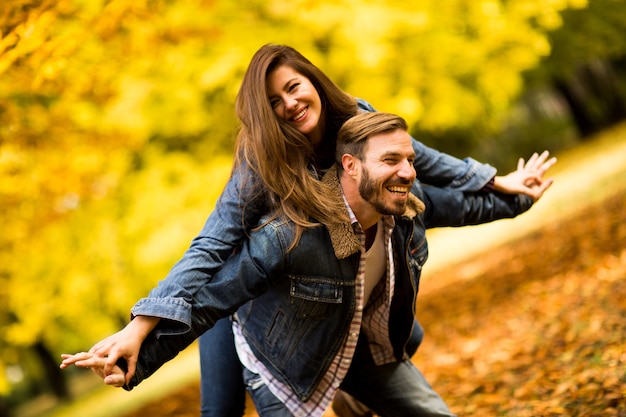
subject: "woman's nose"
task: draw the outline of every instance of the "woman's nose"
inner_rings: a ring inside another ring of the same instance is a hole
[[[297,106],[298,102],[296,98],[292,97],[288,97],[286,98],[285,99],[285,105],[286,109],[291,110],[293,110],[297,108]]]

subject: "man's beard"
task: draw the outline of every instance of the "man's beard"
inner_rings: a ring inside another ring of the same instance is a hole
[[[381,195],[384,188],[381,183],[371,180],[367,169],[363,168],[361,180],[359,187],[359,193],[361,197],[375,208],[380,213],[384,215],[402,215],[406,209],[406,200],[399,201],[397,200],[386,204],[384,199]],[[402,182],[393,185],[409,185],[403,182]]]

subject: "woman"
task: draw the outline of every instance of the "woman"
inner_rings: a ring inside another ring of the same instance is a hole
[[[297,225],[294,246],[304,228],[316,226],[308,220],[313,217],[323,223],[335,221],[342,213],[319,180],[320,174],[333,163],[336,134],[343,122],[358,112],[375,111],[368,103],[354,98],[340,89],[318,68],[291,47],[278,45],[264,45],[254,55],[245,75],[237,97],[236,108],[241,124],[232,176],[204,227],[183,257],[150,295],[137,303],[132,310],[133,319],[124,329],[94,345],[89,353],[107,358],[104,373],[108,376],[119,358],[125,358],[128,365],[125,382],[129,382],[134,373],[141,344],[162,319],[178,321],[189,327],[191,320],[190,302],[199,287],[210,279],[246,236],[246,232],[256,225],[261,214],[278,209]],[[518,170],[504,177],[495,176],[495,169],[468,158],[462,161],[413,141],[417,157],[414,164],[419,179],[424,183],[441,187],[452,187],[468,191],[491,189],[509,193],[525,193],[536,199],[537,187],[529,188],[526,184],[541,182],[543,174],[554,161],[546,161],[547,153],[542,154],[539,172],[520,166]],[[203,415],[243,415],[243,387],[239,376],[232,381],[234,387],[225,387],[226,375],[241,375],[232,342],[232,331],[228,322],[222,320],[201,339]],[[115,386],[120,383],[113,375],[104,381]],[[68,358],[63,364],[77,363],[77,359]],[[232,398],[225,397],[224,393],[236,393]],[[216,386],[224,388],[222,393],[214,390]],[[158,327],[155,334],[164,334]],[[419,326],[416,335],[421,335]]]

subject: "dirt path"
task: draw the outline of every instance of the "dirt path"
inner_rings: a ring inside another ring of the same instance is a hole
[[[520,240],[496,248],[470,262],[465,262],[436,271],[438,275],[422,285],[417,314],[426,331],[426,340],[413,360],[453,410],[461,416],[511,416],[515,417],[568,416],[626,416],[626,257],[626,195],[622,193]],[[199,416],[199,383],[194,383],[125,417]],[[248,406],[250,416],[257,415]]]

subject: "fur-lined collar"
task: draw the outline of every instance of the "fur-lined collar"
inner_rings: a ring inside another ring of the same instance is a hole
[[[352,225],[347,221],[342,223],[334,223],[326,226],[329,232],[334,251],[338,259],[343,259],[359,251],[360,249],[360,243],[359,239],[355,234]],[[330,186],[334,196],[343,202],[342,193],[336,166],[332,166],[323,177],[322,182]],[[405,212],[402,217],[406,217],[412,219],[423,212],[425,208],[424,203],[411,193],[409,195]],[[346,217],[348,217],[348,212],[346,207],[345,212]]]

